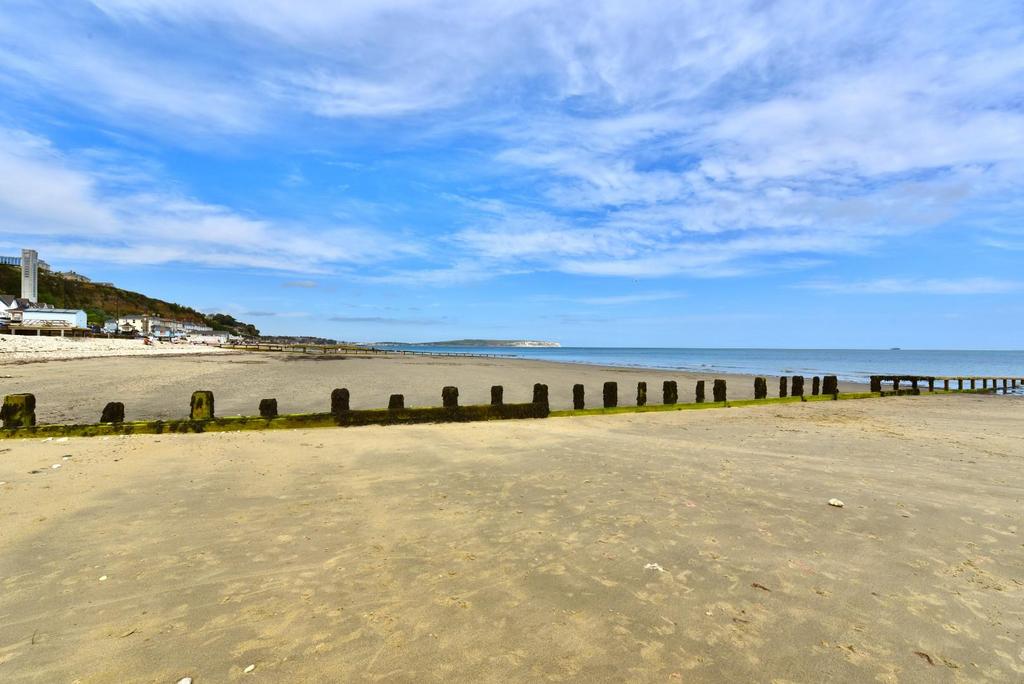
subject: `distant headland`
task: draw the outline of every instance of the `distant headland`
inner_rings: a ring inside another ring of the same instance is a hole
[[[376,342],[373,346],[432,346],[457,347],[561,347],[560,343],[551,341],[523,340],[465,339],[455,340],[411,343],[403,342]]]

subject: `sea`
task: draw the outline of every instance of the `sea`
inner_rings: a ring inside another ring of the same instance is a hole
[[[769,349],[747,348],[639,348],[613,347],[479,347],[418,345],[412,346],[397,345],[390,348],[420,351],[495,355],[536,360],[698,372],[714,372],[755,375],[818,375],[833,374],[846,381],[867,382],[869,375],[892,375],[1024,377],[1024,351],[869,349]]]

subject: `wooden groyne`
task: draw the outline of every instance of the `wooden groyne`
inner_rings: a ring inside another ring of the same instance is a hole
[[[418,356],[441,357],[494,358],[513,358],[507,355],[467,352],[451,352],[387,349],[340,344],[336,345],[328,345],[293,343],[228,343],[215,346],[225,349],[241,351],[297,353],[310,355],[359,356]]]
[[[771,403],[790,403],[938,393],[1004,393],[1024,385],[1024,377],[959,376],[949,377],[903,375],[870,377],[870,392],[839,393],[837,376],[829,375],[812,384],[812,394],[804,395],[804,377],[781,378],[778,397],[767,397],[767,380],[763,376],[754,378],[754,400],[728,401],[727,380],[714,378],[712,385],[713,402],[706,401],[704,380],[696,381],[694,403],[678,403],[678,385],[676,381],[664,381],[661,404],[648,404],[647,382],[637,383],[636,404],[619,406],[618,384],[614,382],[603,383],[600,407],[587,409],[585,387],[581,384],[572,386],[573,410],[550,411],[548,385],[534,384],[532,402],[505,405],[503,386],[491,386],[490,404],[462,406],[459,402],[459,389],[451,385],[441,390],[441,406],[408,408],[402,394],[390,394],[387,408],[356,410],[350,409],[350,391],[346,388],[336,388],[329,396],[329,412],[302,414],[279,414],[276,398],[263,398],[258,405],[258,416],[217,417],[213,392],[204,390],[194,392],[190,399],[188,417],[177,420],[125,421],[125,405],[120,402],[109,402],[104,407],[97,424],[36,424],[36,396],[27,393],[7,395],[0,410],[0,438],[14,438],[229,431],[314,427],[336,427],[537,418],[608,413],[641,412],[747,406]]]

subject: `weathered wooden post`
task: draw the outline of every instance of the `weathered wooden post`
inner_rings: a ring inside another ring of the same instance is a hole
[[[647,401],[647,382],[638,382],[637,387],[636,405],[639,407],[646,405]]]
[[[872,375],[870,378],[870,392],[881,392],[882,390],[881,384],[882,380],[881,376],[876,375]],[[828,394],[827,389],[822,393]]]
[[[969,381],[970,383],[970,387],[971,391],[976,389],[976,379],[972,377]]]
[[[124,422],[125,411],[124,410],[124,404],[121,402],[110,402],[105,405],[102,411],[100,419],[100,423],[119,423]]]
[[[458,407],[458,397],[459,395],[458,388],[453,386],[445,386],[442,390],[442,399],[443,407],[446,408],[453,409]]]
[[[490,403],[494,406],[498,406],[503,404],[503,386],[497,385],[491,387],[490,392]]]
[[[779,378],[779,397],[783,398],[787,397],[788,393],[787,388],[787,377],[783,376]]]
[[[695,399],[696,403],[704,403],[705,399],[705,380],[700,380],[696,382],[695,393]]]
[[[919,390],[918,383],[919,379],[916,375],[911,378],[911,389],[914,395],[919,394]]]
[[[548,386],[546,384],[536,383],[533,388],[533,403],[548,406],[549,404]]]
[[[606,408],[612,408],[617,406],[617,382],[605,382],[603,386],[603,406]]]
[[[793,376],[791,382],[791,395],[795,397],[803,397],[804,393],[804,376]]]
[[[391,410],[401,410],[405,408],[404,395],[400,394],[393,394],[389,396],[388,409]]]
[[[892,380],[893,384],[893,390],[894,392],[898,392],[901,379],[900,376],[894,376]]]
[[[929,377],[927,378],[928,382],[928,391],[930,392],[934,392],[935,390],[935,377]]]
[[[350,394],[348,388],[341,388],[332,390],[331,397],[331,413],[335,416],[340,416],[350,410]]]
[[[767,396],[767,382],[765,377],[755,377],[754,382],[754,399],[765,399]]]
[[[983,378],[982,381],[982,389],[987,389],[988,387],[988,378]]]
[[[950,387],[950,382],[948,378],[945,378],[943,382],[943,390],[945,391],[949,391]]]
[[[585,388],[583,384],[574,384],[573,389],[573,406],[574,410],[581,410],[585,409]]]
[[[276,398],[265,398],[260,401],[258,409],[259,410],[259,414],[262,418],[269,419],[276,418],[278,415],[278,406]]]
[[[819,376],[813,376],[812,381],[812,396],[816,396],[820,394],[820,380]]]
[[[678,401],[678,386],[676,381],[663,381],[663,403],[667,405],[675,405]]]
[[[727,395],[726,380],[722,379],[715,379],[713,383],[713,399],[715,403],[727,402]]]
[[[190,406],[190,416],[191,420],[211,420],[215,418],[214,403],[214,397],[212,391],[194,391],[191,397]]]
[[[832,395],[834,399],[838,394],[839,390],[838,385],[838,378],[834,375],[827,375],[829,376],[824,376],[822,386],[822,394],[827,395]],[[879,388],[880,386],[880,379],[879,381]]]
[[[957,387],[958,391],[963,391],[964,387],[964,379],[962,378],[957,378]]]
[[[35,414],[36,400],[33,394],[24,393],[18,394],[6,395],[0,413],[4,428],[32,427],[37,423]]]

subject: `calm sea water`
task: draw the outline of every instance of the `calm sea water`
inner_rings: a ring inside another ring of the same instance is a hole
[[[866,381],[871,374],[956,375],[986,375],[1002,377],[1024,377],[1024,351],[924,350],[761,349],[637,348],[562,347],[556,348],[497,348],[417,346],[413,347],[397,347],[411,350],[493,354],[530,359],[618,366],[760,375],[815,375],[834,374],[847,381]]]

